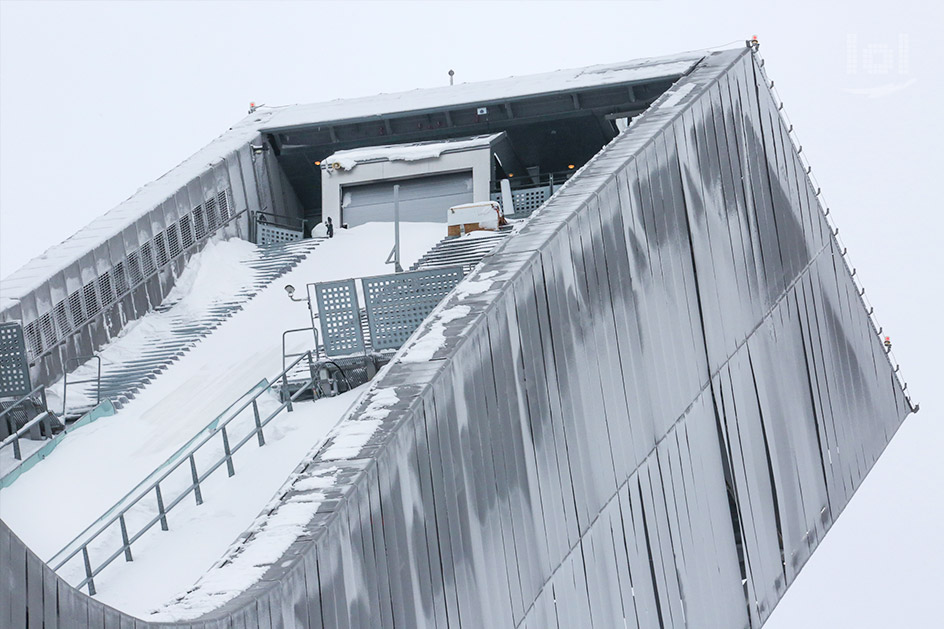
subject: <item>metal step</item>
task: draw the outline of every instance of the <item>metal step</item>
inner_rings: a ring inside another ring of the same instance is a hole
[[[181,299],[164,303],[153,312],[170,313],[171,330],[148,340],[148,349],[124,360],[111,363],[103,361],[101,379],[101,397],[111,399],[116,407],[120,408],[133,398],[171,364],[188,352],[220,325],[239,311],[263,289],[295,267],[326,239],[314,238],[288,243],[279,243],[260,247],[255,258],[243,262],[253,275],[249,285],[241,288],[232,295],[210,305],[202,312],[185,316],[173,316],[173,308]],[[96,398],[96,383],[69,385],[67,397],[75,400]],[[67,408],[67,418],[77,419],[82,413],[82,405]]]

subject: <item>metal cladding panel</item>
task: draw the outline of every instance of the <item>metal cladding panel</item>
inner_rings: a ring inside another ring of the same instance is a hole
[[[307,465],[320,470],[344,468],[304,542],[294,545],[255,586],[212,614],[180,625],[196,627],[488,627],[760,628],[911,409],[825,217],[755,57],[748,50],[712,53],[570,180],[523,228],[471,274],[476,292],[455,291],[420,326],[413,340],[435,335],[442,342],[431,358],[411,356],[410,344],[384,369],[345,421],[368,420],[381,391],[398,399],[363,446],[339,460],[322,449]],[[36,613],[32,555],[0,522],[0,620]],[[41,567],[43,588],[58,590],[53,612],[44,594],[41,617],[51,626],[107,625],[115,615]]]

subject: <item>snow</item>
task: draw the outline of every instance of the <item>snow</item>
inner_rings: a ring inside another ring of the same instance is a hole
[[[498,230],[499,224],[500,206],[491,200],[486,202],[481,202],[464,204],[451,207],[448,211],[448,217],[447,224],[451,226],[477,224],[480,228],[490,230]]]
[[[445,328],[446,324],[469,315],[471,311],[470,306],[457,305],[433,315],[434,319],[427,330],[417,340],[410,344],[400,357],[400,362],[409,363],[425,362],[431,360],[436,352],[445,345]]]
[[[289,106],[276,110],[271,118],[262,125],[263,130],[274,130],[303,125],[321,124],[416,110],[465,105],[474,106],[531,95],[556,93],[576,89],[678,76],[690,70],[709,51],[695,51],[669,56],[642,59],[612,64],[606,64],[496,80],[417,90],[352,99],[340,99],[323,103]]]
[[[279,282],[266,288],[165,371],[116,414],[74,431],[53,453],[0,492],[0,516],[44,561],[57,552],[250,388],[282,370],[281,331],[309,326],[311,321],[307,305],[287,300],[282,285],[302,287],[307,283],[387,273],[386,254],[394,237],[391,223],[370,223],[348,230],[338,229],[334,238],[324,242]],[[146,613],[193,584],[252,521],[308,450],[320,444],[358,395],[360,390],[330,399],[297,406],[297,412],[280,415],[266,430],[266,447],[249,443],[235,455],[236,476],[229,480],[223,467],[203,484],[204,505],[198,507],[188,498],[169,515],[170,533],[163,533],[158,526],[133,545],[134,562],[126,565],[120,558],[95,579],[101,600],[132,613]],[[218,289],[217,296],[238,287],[231,262],[245,256],[254,245],[234,239],[212,245],[181,284],[182,301],[167,313],[151,313],[101,352],[106,357],[132,356],[145,349],[143,330],[161,330],[167,314],[191,312],[209,299],[203,292]],[[444,236],[441,224],[401,224],[401,257],[405,265],[414,262]],[[71,561],[60,573],[74,584],[81,577],[81,562]],[[351,431],[348,444],[364,438],[367,425]],[[304,351],[302,339],[287,351]],[[273,408],[278,400],[264,399],[264,408]],[[144,518],[149,514],[144,507],[133,517]],[[215,454],[209,451],[202,465]]]
[[[321,461],[333,461],[349,459],[357,455],[377,429],[381,426],[383,420],[389,415],[391,407],[399,401],[393,389],[382,389],[371,393],[372,400],[361,413],[355,417],[349,417],[338,425],[329,437],[331,445],[320,454]]]
[[[18,460],[14,457],[14,448],[11,442],[0,450],[0,478],[11,472],[34,453],[44,447],[50,441],[46,440],[34,440],[27,437],[24,437],[19,440],[19,446],[22,459]]]
[[[295,474],[276,492],[278,497],[290,492],[307,492],[294,495],[286,501],[274,500],[265,508],[266,516],[258,519],[243,542],[235,544],[227,553],[226,557],[211,568],[195,586],[146,616],[147,620],[167,622],[192,619],[211,611],[231,600],[257,582],[265,573],[303,533],[325,498],[323,491],[334,485],[336,468],[327,468],[306,476]]]
[[[456,289],[456,295],[460,300],[468,296],[480,294],[488,290],[493,286],[494,282],[492,279],[499,273],[496,271],[488,271],[477,275],[475,279],[469,279],[461,283]]]
[[[337,164],[340,169],[349,170],[355,167],[358,163],[373,161],[417,161],[436,158],[447,152],[455,152],[479,148],[486,148],[503,134],[486,135],[465,139],[378,146],[339,151],[325,158],[321,163],[332,165]]]
[[[129,226],[203,173],[208,166],[253,141],[261,131],[304,125],[321,124],[414,110],[498,101],[535,94],[553,93],[574,89],[683,75],[708,52],[696,51],[682,54],[488,81],[352,99],[340,99],[324,103],[278,107],[262,107],[240,121],[213,141],[163,176],[141,188],[127,200],[95,220],[64,241],[50,248],[0,282],[0,310],[10,307],[15,299],[21,298],[44,283],[50,276],[62,270]]]
[[[658,105],[665,108],[674,107],[680,104],[698,85],[697,83],[690,81],[684,83],[673,91],[669,91],[662,102]]]

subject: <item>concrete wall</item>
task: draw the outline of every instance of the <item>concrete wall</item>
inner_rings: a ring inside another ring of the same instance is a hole
[[[200,619],[175,625],[194,627],[564,627],[760,627],[911,409],[873,327],[753,56],[747,50],[713,53],[572,179],[523,229],[469,277],[491,287],[450,297],[418,330],[415,341],[444,328],[446,343],[428,360],[411,361],[410,343],[345,421],[361,422],[368,406],[392,390],[398,398],[367,443],[349,458],[330,457],[331,441],[297,470],[300,476],[319,474],[335,479],[309,526],[255,586]],[[144,627],[64,585],[0,523],[0,627],[40,626]],[[459,304],[469,309],[465,317],[439,316]]]

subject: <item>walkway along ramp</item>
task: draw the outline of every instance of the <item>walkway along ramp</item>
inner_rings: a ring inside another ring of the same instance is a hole
[[[204,579],[160,615],[177,626],[408,627],[760,627],[909,412],[913,410],[873,323],[771,94],[759,58],[747,50],[711,53],[564,186],[523,229],[477,267],[424,324],[322,447],[300,466],[257,522]],[[15,621],[28,614],[68,621],[93,618],[96,626],[116,626],[127,617],[66,586],[0,524],[0,546],[18,568],[0,591]],[[258,575],[252,586],[234,577]]]
[[[117,408],[121,408],[149,383],[225,321],[241,310],[263,289],[293,269],[326,239],[316,238],[296,242],[261,246],[259,250],[239,263],[245,272],[245,281],[230,294],[221,294],[197,311],[175,309],[185,295],[178,292],[176,298],[167,300],[149,316],[153,319],[156,315],[165,320],[165,325],[158,326],[138,343],[139,351],[126,352],[121,348],[103,348],[102,355],[100,389],[96,371],[97,363],[90,361],[67,375],[64,414],[69,417],[78,417],[96,404],[98,399],[111,399]],[[62,396],[62,380],[54,387]],[[82,385],[68,386],[70,381],[82,381]]]

